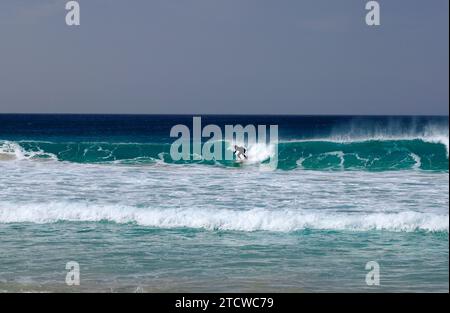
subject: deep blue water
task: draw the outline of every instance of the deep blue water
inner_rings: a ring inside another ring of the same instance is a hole
[[[192,115],[90,115],[46,114],[0,114],[0,138],[16,140],[60,140],[93,141],[105,141],[127,142],[130,138],[135,142],[163,142],[172,141],[169,135],[171,128],[177,124],[192,125]],[[366,136],[380,134],[395,136],[416,135],[424,135],[434,130],[445,134],[448,129],[448,116],[296,116],[233,115],[195,115],[201,116],[203,125],[212,124],[221,126],[229,124],[279,125],[280,139],[297,139],[325,138],[339,135],[346,136]]]

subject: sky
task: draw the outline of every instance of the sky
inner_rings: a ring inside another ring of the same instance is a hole
[[[370,27],[365,24],[365,0],[79,0],[82,25],[68,27],[65,22],[67,0],[0,0],[0,113],[121,113],[144,114],[360,114],[449,115],[449,0],[380,0],[381,26]]]

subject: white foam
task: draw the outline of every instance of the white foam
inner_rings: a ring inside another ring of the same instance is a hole
[[[258,163],[260,163],[274,157],[275,152],[274,151],[274,146],[269,144],[256,143],[248,147],[248,158],[249,162]]]
[[[0,143],[0,155],[2,155],[7,159],[9,160],[14,159],[21,159],[25,158],[24,155],[23,150],[17,143],[6,141]]]
[[[39,157],[44,157],[48,159],[57,160],[57,158],[54,154],[45,152],[40,149],[32,151],[28,151],[22,148],[18,143],[10,141],[0,141],[0,160],[24,160],[31,159]]]
[[[417,155],[413,153],[410,153],[410,155],[413,159],[415,162],[415,164],[413,166],[414,169],[420,169],[422,162],[421,163],[421,158]]]
[[[250,144],[246,147],[245,143],[239,142],[234,142],[226,146],[228,150],[234,151],[234,145],[245,146],[247,150],[247,163],[253,164],[257,163],[261,163],[270,159],[275,156],[275,148],[274,144],[256,143]]]
[[[409,211],[394,213],[340,213],[323,212],[316,210],[279,210],[257,209],[246,210],[218,209],[171,208],[165,209],[141,208],[119,205],[98,205],[78,203],[52,203],[14,204],[6,205],[2,203],[0,207],[0,223],[11,223],[28,222],[37,223],[52,223],[60,221],[94,222],[105,221],[120,223],[134,223],[144,226],[160,228],[177,228],[184,227],[214,230],[257,231],[272,231],[287,232],[305,229],[361,231],[373,230],[404,231],[408,232],[420,230],[425,231],[449,231],[449,218],[448,214],[425,213]]]

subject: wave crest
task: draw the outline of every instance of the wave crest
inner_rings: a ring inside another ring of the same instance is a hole
[[[415,212],[411,211],[395,213],[338,213],[322,212],[315,210],[282,210],[254,209],[242,211],[227,209],[197,209],[175,208],[166,209],[146,208],[141,208],[117,205],[93,205],[78,203],[56,203],[36,204],[8,205],[3,204],[0,208],[0,223],[20,223],[24,222],[39,223],[54,223],[60,221],[85,222],[94,222],[105,221],[119,223],[134,223],[144,226],[158,228],[197,228],[211,230],[258,231],[292,232],[305,229],[362,231],[381,230],[398,232],[402,231],[409,232],[417,231],[448,232],[449,228],[449,216],[442,214]]]

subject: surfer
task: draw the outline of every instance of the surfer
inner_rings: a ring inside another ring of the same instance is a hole
[[[244,147],[239,147],[241,146],[234,145],[234,149],[236,150],[232,153],[236,154],[237,158],[239,158],[241,161],[242,157],[240,156],[242,156],[246,159],[248,158],[246,154],[246,150],[247,151]]]

